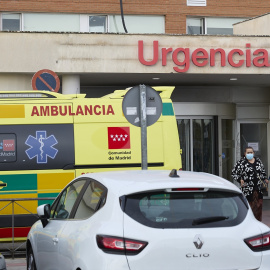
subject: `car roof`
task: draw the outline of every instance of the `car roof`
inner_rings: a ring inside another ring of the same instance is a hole
[[[241,193],[240,189],[233,184],[229,181],[217,176],[211,174],[198,172],[181,171],[177,171],[178,177],[169,177],[170,171],[168,170],[128,170],[126,171],[122,171],[102,172],[85,174],[80,177],[88,177],[94,179],[98,181],[102,184],[107,187],[110,192],[114,192],[115,194],[120,196],[144,191],[157,190],[169,188],[210,188],[226,190],[230,190],[234,192]]]

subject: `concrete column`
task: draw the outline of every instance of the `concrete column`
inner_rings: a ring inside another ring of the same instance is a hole
[[[62,93],[65,94],[79,94],[80,92],[80,75],[72,75],[68,74],[66,75],[62,75]]]

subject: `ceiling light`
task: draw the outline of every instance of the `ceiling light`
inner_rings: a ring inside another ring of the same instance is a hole
[[[235,78],[230,78],[231,81],[237,81],[239,79]]]

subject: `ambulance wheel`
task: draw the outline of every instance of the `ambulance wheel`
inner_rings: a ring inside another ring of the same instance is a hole
[[[34,256],[32,249],[30,249],[27,257],[27,270],[36,270],[36,266]]]

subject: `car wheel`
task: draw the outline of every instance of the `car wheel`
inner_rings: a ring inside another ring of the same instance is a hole
[[[27,257],[27,270],[36,270],[36,266],[34,256],[32,249],[30,249]]]

